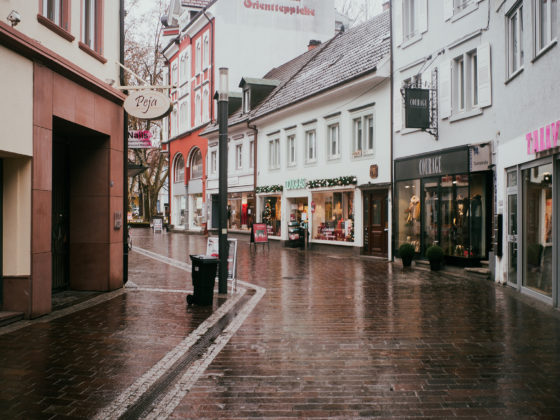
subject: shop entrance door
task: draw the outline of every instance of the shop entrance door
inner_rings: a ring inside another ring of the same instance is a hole
[[[4,160],[0,159],[0,310],[2,309],[3,303],[3,161]]]
[[[70,188],[69,181],[70,177],[69,158],[69,143],[64,139],[53,137],[52,187],[52,242],[51,246],[52,252],[52,290],[63,290],[69,288],[69,223],[70,219],[69,210]]]
[[[517,171],[510,171],[507,175],[507,254],[508,265],[507,278],[507,283],[513,286],[518,286],[518,244],[517,246],[518,238],[518,219],[517,214],[518,200]]]
[[[369,191],[364,193],[364,206],[366,206],[364,213],[364,252],[369,255],[373,255],[386,257],[388,252],[388,190],[377,190],[375,191]]]

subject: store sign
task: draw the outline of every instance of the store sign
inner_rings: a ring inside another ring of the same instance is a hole
[[[411,88],[405,88],[405,124],[406,128],[416,128],[425,129],[430,128],[430,102],[429,98],[430,92],[428,89]]]
[[[560,120],[543,127],[530,133],[526,134],[527,146],[527,154],[531,154],[545,151],[554,148],[558,147],[558,138],[560,130]]]
[[[490,144],[483,144],[479,145],[474,145],[470,147],[470,172],[487,171],[491,163],[491,148]]]
[[[129,130],[128,135],[128,149],[147,148],[153,148],[152,139],[152,133],[148,130]]]
[[[423,155],[415,157],[397,160],[395,162],[395,177],[397,181],[402,180],[442,176],[440,175],[467,173],[469,172],[469,149],[467,146],[447,151],[441,151],[437,154]]]
[[[172,104],[169,98],[165,94],[152,90],[142,90],[131,93],[124,102],[125,111],[130,115],[137,118],[145,120],[150,120],[162,118],[171,112],[172,108]]]
[[[286,2],[277,2],[254,0],[244,0],[243,4],[245,8],[250,9],[255,9],[268,12],[275,13],[279,13],[287,15],[292,15],[315,16],[316,11],[315,8],[309,8],[305,6],[295,5],[292,0],[292,4],[286,4]]]
[[[305,189],[307,183],[306,179],[296,179],[292,180],[287,180],[285,183],[285,188],[288,190]]]
[[[378,165],[376,164],[374,165],[370,165],[370,178],[373,179],[374,179],[378,178],[378,172],[379,174]]]

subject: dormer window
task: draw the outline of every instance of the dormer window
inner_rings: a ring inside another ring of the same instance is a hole
[[[243,103],[243,113],[248,113],[250,110],[250,90],[247,88],[243,90],[243,97],[242,99]]]

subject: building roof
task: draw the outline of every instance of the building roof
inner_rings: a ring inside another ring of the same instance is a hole
[[[378,64],[390,54],[390,32],[389,27],[390,21],[389,12],[386,11],[363,23],[339,34],[326,43],[308,52],[318,51],[307,61],[301,65],[286,82],[278,86],[250,115],[250,120],[260,117],[308,98],[372,72],[376,70]],[[274,78],[280,79],[277,74],[273,74]]]

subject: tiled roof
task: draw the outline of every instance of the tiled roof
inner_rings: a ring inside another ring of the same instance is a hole
[[[308,52],[312,53],[318,50],[308,62],[293,73],[287,81],[276,88],[266,100],[250,114],[250,119],[256,118],[280,109],[334,87],[375,70],[380,61],[390,54],[389,17],[389,12],[385,12],[368,21],[336,36],[326,43]],[[279,79],[278,75],[272,74],[272,77]],[[278,69],[274,69],[268,75]],[[302,55],[296,59],[301,59]]]
[[[182,0],[181,4],[183,5],[181,6],[190,7],[203,8],[213,1],[211,0]]]

